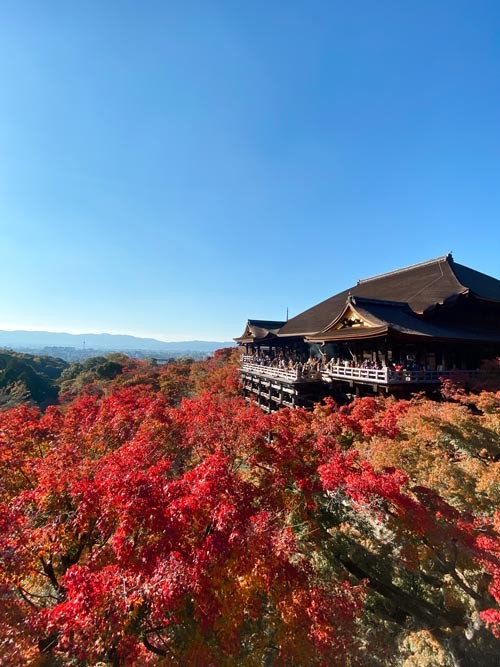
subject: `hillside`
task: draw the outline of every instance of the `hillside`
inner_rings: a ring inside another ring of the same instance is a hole
[[[69,366],[63,360],[47,356],[36,356],[12,352],[0,351],[0,409],[12,407],[24,403],[45,407],[50,404],[56,402],[58,394],[58,381],[63,371]]]
[[[112,380],[125,372],[136,373],[136,362],[124,354],[114,353],[103,356],[95,356],[81,362],[67,363],[61,359],[48,356],[40,356],[14,352],[0,351],[0,410],[24,404],[44,409],[49,405],[57,403],[60,396],[74,396],[85,388],[100,392]],[[143,361],[143,365],[146,369],[149,365]]]

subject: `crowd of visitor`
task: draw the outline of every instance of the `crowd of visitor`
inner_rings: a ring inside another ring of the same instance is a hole
[[[323,361],[315,357],[297,353],[281,352],[275,355],[263,354],[243,355],[243,360],[247,362],[262,366],[279,369],[285,371],[293,371],[302,376],[309,376],[320,373],[324,368]]]
[[[335,368],[356,368],[378,370],[382,370],[387,367],[394,372],[429,370],[414,361],[408,361],[404,363],[388,363],[364,359],[360,361],[354,359],[331,358],[311,356],[293,352],[280,351],[274,354],[264,353],[257,353],[242,356],[242,361],[262,366],[279,369],[286,371],[294,371],[301,376],[311,376],[318,375],[323,372],[333,372]]]

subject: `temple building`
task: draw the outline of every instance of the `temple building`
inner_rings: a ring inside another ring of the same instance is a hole
[[[268,412],[283,406],[310,405],[327,394],[393,393],[404,395],[411,391],[436,389],[445,376],[478,383],[483,379],[491,383],[500,378],[500,281],[455,262],[450,254],[439,258],[359,281],[356,285],[316,305],[286,322],[257,320],[249,320],[242,335],[234,340],[244,349],[240,370],[243,387],[248,398],[253,397]]]

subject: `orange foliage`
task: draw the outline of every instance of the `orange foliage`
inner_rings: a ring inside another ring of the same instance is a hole
[[[408,401],[363,398],[339,409],[331,399],[311,411],[285,409],[267,416],[238,395],[234,352],[225,350],[206,362],[170,364],[162,368],[136,363],[116,377],[43,413],[23,407],[0,414],[0,651],[5,664],[27,665],[35,659],[57,665],[79,660],[85,663],[199,665],[344,665],[386,660],[394,639],[408,627],[426,629],[442,648],[466,628],[490,626],[495,633],[500,619],[499,519],[492,510],[498,499],[499,395],[484,393],[452,403],[433,403],[421,397]]]

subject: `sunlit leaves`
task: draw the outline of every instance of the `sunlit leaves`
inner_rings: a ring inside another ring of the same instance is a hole
[[[283,410],[269,416],[246,402],[236,391],[236,373],[228,352],[206,362],[157,368],[141,363],[125,366],[122,373],[44,413],[21,407],[0,414],[0,610],[3,633],[0,649],[12,664],[26,664],[42,651],[51,661],[118,664],[283,665],[339,665],[384,662],[408,627],[424,629],[443,647],[453,637],[488,627],[498,633],[499,545],[493,505],[498,492],[496,450],[499,429],[497,396],[485,394],[456,403],[432,403],[421,397],[408,401],[361,399],[339,409],[331,399],[312,411]]]

